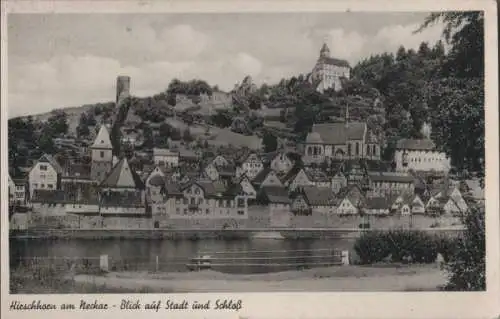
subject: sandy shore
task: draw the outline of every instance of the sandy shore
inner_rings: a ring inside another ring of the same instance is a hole
[[[388,266],[344,266],[312,269],[300,271],[289,271],[277,273],[240,275],[236,274],[226,274],[208,270],[199,272],[179,273],[162,273],[130,272],[110,273],[104,276],[78,275],[73,278],[78,283],[90,283],[116,289],[138,290],[145,289],[152,292],[170,290],[178,293],[199,292],[264,292],[337,291],[435,291],[446,282],[446,275],[434,265]]]

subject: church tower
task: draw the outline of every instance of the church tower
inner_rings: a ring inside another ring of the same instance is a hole
[[[102,124],[94,142],[90,148],[91,152],[91,179],[95,181],[101,182],[112,169],[113,165],[113,156],[112,151],[113,149],[108,130],[104,124]]]
[[[320,58],[329,58],[330,56],[330,50],[328,46],[324,43],[320,51]]]

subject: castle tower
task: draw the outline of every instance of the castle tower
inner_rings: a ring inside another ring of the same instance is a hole
[[[329,58],[330,56],[330,50],[328,46],[324,43],[320,51],[320,58]]]
[[[116,105],[118,108],[122,104],[124,100],[130,96],[130,77],[128,76],[118,76],[117,78],[116,93]]]
[[[91,152],[91,179],[95,181],[101,182],[112,169],[113,165],[113,156],[112,151],[113,149],[108,130],[105,125],[101,125],[101,126],[94,142],[90,148]]]

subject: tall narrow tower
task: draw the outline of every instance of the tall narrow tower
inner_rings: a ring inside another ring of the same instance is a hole
[[[324,43],[320,51],[320,58],[329,58],[330,56],[330,50],[326,43]]]
[[[128,76],[118,76],[117,78],[116,93],[116,107],[120,107],[125,99],[129,97],[130,93],[130,77]]]
[[[104,124],[102,124],[94,142],[90,148],[91,152],[91,179],[95,181],[101,182],[111,170],[113,166],[113,158],[112,151],[113,149],[108,130]]]

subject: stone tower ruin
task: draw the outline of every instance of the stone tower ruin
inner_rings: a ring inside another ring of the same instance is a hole
[[[116,93],[116,106],[119,107],[121,106],[124,100],[130,96],[130,77],[128,76],[118,76],[117,78]]]

